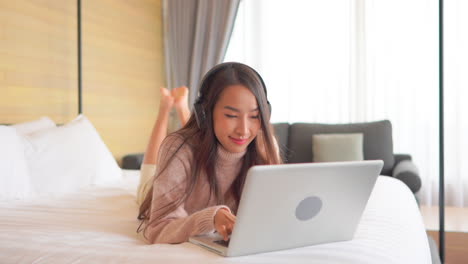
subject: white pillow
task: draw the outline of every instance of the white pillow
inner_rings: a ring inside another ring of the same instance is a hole
[[[56,127],[56,125],[53,120],[48,117],[40,117],[42,118],[36,120],[27,122],[19,123],[12,125],[11,127],[15,128],[18,132],[18,133],[22,135],[26,135],[35,132],[45,129]]]
[[[312,145],[313,161],[317,162],[350,161],[356,161],[363,160],[363,133],[345,133],[343,134],[316,134],[312,136]]]
[[[114,158],[89,120],[84,116],[80,114],[77,118],[65,125],[41,131],[28,135],[27,138],[32,146],[34,151],[27,156],[31,177],[31,181],[37,193],[41,194],[46,193],[61,193],[73,191],[83,187],[95,184],[101,185],[122,180],[122,171],[118,166]]]
[[[25,156],[25,147],[21,135],[18,134],[16,130],[10,126],[0,126],[0,199],[4,200],[7,199],[15,199],[27,197],[31,195],[31,185],[30,185],[28,169]]]

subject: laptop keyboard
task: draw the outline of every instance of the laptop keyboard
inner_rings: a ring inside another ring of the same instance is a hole
[[[215,240],[214,243],[216,243],[225,247],[228,247],[229,245],[230,240],[227,241],[223,240]]]

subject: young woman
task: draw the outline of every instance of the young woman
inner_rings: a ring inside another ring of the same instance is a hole
[[[138,218],[142,220],[144,236],[151,243],[179,243],[187,241],[190,236],[216,231],[227,240],[235,224],[235,215],[240,198],[247,171],[251,166],[259,164],[279,164],[281,161],[272,129],[269,120],[271,110],[266,94],[266,88],[259,74],[248,66],[238,63],[224,63],[216,66],[206,74],[201,84],[199,97],[194,106],[194,110],[185,126],[167,137],[162,143],[157,161],[158,165],[151,189],[141,205]]]

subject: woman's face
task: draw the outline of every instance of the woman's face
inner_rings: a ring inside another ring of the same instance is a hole
[[[246,87],[242,85],[231,85],[224,89],[215,105],[213,115],[214,131],[218,140],[227,151],[233,153],[237,153],[245,151],[247,147],[255,138],[261,126],[260,119],[260,113],[258,109],[257,101],[253,93]]]

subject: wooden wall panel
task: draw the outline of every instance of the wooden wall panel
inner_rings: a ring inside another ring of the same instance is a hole
[[[62,123],[76,115],[77,108],[76,91],[77,87],[76,58],[76,5],[72,1],[50,0],[46,1],[36,0],[24,0],[16,1],[0,0],[0,123],[15,123],[35,119],[41,116],[46,115]]]
[[[119,161],[124,154],[144,151],[157,113],[159,100],[159,87],[164,85],[164,65],[161,0],[100,0],[98,1],[82,1],[82,58],[83,112],[92,122],[111,151]],[[76,1],[66,0],[0,0],[0,123],[13,123],[36,119],[41,116],[49,116],[58,123],[64,123],[74,118],[77,114],[77,60]]]
[[[157,114],[159,99],[159,87],[164,85],[164,67],[161,2],[150,0],[131,1],[127,0],[103,0],[99,1],[83,1],[82,11],[83,21],[83,112],[93,123],[113,153],[120,160],[124,154],[144,151],[154,122]]]

